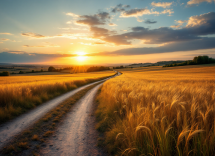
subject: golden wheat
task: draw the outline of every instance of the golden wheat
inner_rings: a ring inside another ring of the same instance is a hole
[[[112,71],[107,71],[103,72],[86,73],[72,74],[50,75],[23,76],[0,77],[0,123],[8,120],[42,103],[43,102],[48,100],[67,91],[71,90],[83,85],[100,79],[109,76],[113,75],[115,73]]]
[[[189,67],[164,68],[158,67],[130,69],[122,70],[123,74],[120,76],[105,82],[98,97],[100,103],[97,110],[97,116],[100,120],[97,126],[98,129],[105,129],[106,133],[106,143],[110,152],[121,155],[166,155],[212,155],[215,151],[215,70],[215,66],[191,66]],[[119,134],[124,134],[119,136]]]

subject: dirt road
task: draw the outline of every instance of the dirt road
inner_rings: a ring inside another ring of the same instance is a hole
[[[52,136],[46,145],[46,147],[43,147],[40,152],[40,155],[51,156],[61,156],[59,155],[66,156],[93,156],[106,155],[96,147],[97,141],[97,134],[94,121],[91,120],[91,117],[94,99],[98,89],[102,84],[99,84],[91,90],[81,99],[75,104],[71,112],[67,115],[62,124],[60,127],[58,127],[57,131],[54,136]]]
[[[81,90],[97,83],[106,81],[107,79],[99,81],[80,87],[67,93],[53,99],[45,103],[26,113],[22,115],[11,121],[4,124],[0,125],[0,149],[6,145],[13,137],[21,132],[34,123],[49,111],[55,107],[68,98],[76,93]]]
[[[68,113],[61,125],[60,125],[55,133],[41,149],[39,155],[46,156],[106,156],[107,154],[96,146],[97,144],[98,133],[95,128],[95,118],[92,114],[94,113],[94,109],[95,105],[94,106],[95,98],[96,94],[99,88],[103,83],[101,83],[86,93],[86,95],[79,100],[73,107],[70,113]],[[117,74],[120,75],[120,73]]]

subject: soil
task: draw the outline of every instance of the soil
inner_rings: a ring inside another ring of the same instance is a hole
[[[95,102],[94,100],[97,92],[99,88],[102,84],[99,84],[91,90],[86,93],[86,95],[75,104],[71,112],[67,114],[67,115],[62,123],[58,128],[54,136],[51,137],[44,147],[42,147],[40,151],[40,155],[51,156],[61,156],[59,155],[68,156],[105,156],[108,154],[98,147],[97,146],[97,140],[99,137],[99,135],[95,127],[96,122],[94,114],[95,106]]]

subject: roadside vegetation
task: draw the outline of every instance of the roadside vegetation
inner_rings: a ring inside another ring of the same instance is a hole
[[[114,75],[114,71],[105,71],[107,72],[87,73],[74,74],[48,75],[26,76],[0,77],[0,123],[5,122],[29,110],[46,101],[66,92],[89,83],[102,79],[109,76]]]
[[[164,67],[170,67],[179,66],[192,65],[207,64],[215,63],[215,59],[211,58],[210,58],[207,56],[197,56],[199,57],[194,57],[193,60],[190,60],[179,63],[168,64],[163,66]]]
[[[99,103],[96,114],[98,120],[97,129],[105,134],[104,143],[110,153],[114,155],[136,156],[143,155],[181,156],[186,155],[202,155],[207,156],[214,155],[215,149],[215,66],[197,66],[174,68],[162,68],[158,67],[146,68],[138,68],[131,70],[120,70],[123,74],[104,83],[98,98]]]
[[[1,150],[0,153],[1,156],[8,155],[17,155],[15,156],[24,155],[38,155],[40,147],[45,145],[49,137],[54,135],[55,132],[57,128],[63,120],[67,112],[71,111],[73,105],[91,89],[97,85],[97,84],[88,87],[80,91],[65,101],[60,104],[45,115],[38,121],[27,129],[17,136],[10,142],[9,141],[8,145]]]

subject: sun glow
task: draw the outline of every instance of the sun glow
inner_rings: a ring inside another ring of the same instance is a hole
[[[77,58],[76,56],[77,61],[82,62],[86,60],[87,58],[87,56],[83,56],[87,54],[84,52],[76,52],[77,56]]]
[[[85,56],[78,56],[76,57],[78,61],[85,61],[87,57]]]
[[[84,52],[77,52],[75,53],[79,56],[83,56],[87,54]]]

